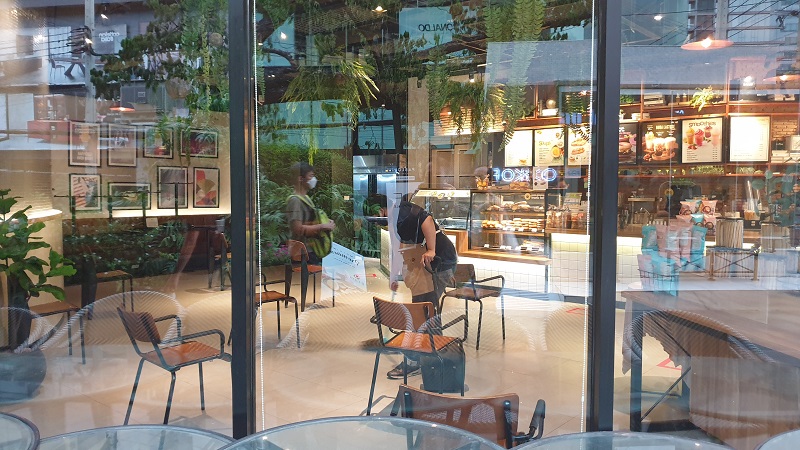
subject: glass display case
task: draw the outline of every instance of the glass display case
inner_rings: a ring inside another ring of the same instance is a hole
[[[480,250],[537,256],[544,256],[548,250],[545,232],[545,192],[524,190],[473,190],[470,197],[469,250]]]
[[[411,201],[432,213],[440,227],[444,229],[463,230],[467,230],[467,219],[469,214],[470,194],[470,190],[438,189],[434,190],[428,189],[421,189],[414,196]]]

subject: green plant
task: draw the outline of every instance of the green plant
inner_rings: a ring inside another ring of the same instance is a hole
[[[9,306],[27,309],[29,297],[37,297],[43,292],[52,294],[57,300],[64,300],[65,294],[63,288],[47,283],[50,278],[73,275],[75,271],[71,261],[51,249],[47,261],[31,254],[34,250],[50,248],[50,244],[33,235],[45,228],[44,222],[30,222],[26,213],[32,206],[26,207],[13,213],[11,211],[19,197],[10,197],[10,189],[1,189],[0,194],[0,272],[7,275],[9,294]]]
[[[689,103],[693,107],[697,107],[699,112],[708,104],[712,103],[714,99],[718,94],[711,86],[704,88],[697,88],[696,92],[693,95]]]

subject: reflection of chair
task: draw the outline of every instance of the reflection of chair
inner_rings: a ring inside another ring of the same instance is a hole
[[[365,415],[370,415],[379,362],[381,353],[399,353],[403,355],[403,365],[407,365],[407,358],[409,354],[432,356],[439,360],[440,368],[440,374],[439,387],[444,386],[444,361],[439,352],[452,345],[462,346],[463,339],[439,334],[439,330],[447,328],[461,321],[465,321],[464,330],[465,336],[467,329],[465,316],[460,316],[440,327],[440,317],[434,315],[434,306],[431,302],[408,303],[393,302],[374,297],[375,319],[378,329],[380,347],[376,348],[376,354],[367,410]],[[396,335],[385,340],[383,334],[383,325]],[[404,370],[404,384],[407,384],[407,374]],[[465,394],[463,383],[461,389],[461,395]]]
[[[504,341],[505,339],[504,295],[503,297],[504,281],[504,277],[499,275],[478,280],[475,277],[475,270],[473,264],[458,264],[455,273],[455,280],[456,284],[455,288],[444,292],[440,305],[440,311],[442,310],[445,298],[449,297],[461,299],[465,299],[465,313],[468,318],[468,301],[477,301],[480,306],[476,346],[476,350],[479,349],[480,343],[481,330],[483,310],[483,304],[482,300],[486,298],[499,297],[501,301],[502,336]],[[483,283],[500,279],[500,287],[481,285],[476,287],[476,283]]]
[[[454,397],[422,391],[404,384],[399,388],[397,397],[391,415],[396,415],[398,407],[403,417],[434,422],[459,428],[480,436],[507,448],[532,440],[538,439],[542,436],[545,416],[545,400],[538,400],[527,434],[516,432],[519,418],[519,397],[515,394],[506,394],[475,398]]]
[[[276,303],[278,336],[279,341],[281,337],[280,302],[293,303],[295,312],[295,327],[297,346],[300,349],[299,317],[297,301],[294,297],[290,296],[289,290],[291,285],[283,279],[273,280],[267,280],[265,274],[261,274],[262,281],[260,285],[261,287],[260,291],[255,294],[256,309],[258,309],[263,305],[269,303]],[[283,284],[286,289],[284,293],[272,290],[266,290],[266,285]],[[227,344],[231,345],[233,330],[231,330]]]
[[[62,64],[58,64],[53,58],[49,58],[50,68],[51,78],[60,69],[63,73],[66,67]]]
[[[219,268],[220,274],[220,290],[225,290],[225,277],[227,276],[229,280],[231,279],[230,270],[230,264],[231,254],[228,249],[228,244],[224,234],[219,232],[212,232],[211,243],[212,247],[209,252],[209,260],[208,265],[209,269],[208,276],[208,287],[212,288],[212,280],[214,272]]]
[[[288,240],[287,245],[292,264],[292,272],[301,274],[301,311],[305,310],[308,283],[310,274],[314,275],[313,298],[313,302],[316,303],[316,296],[317,274],[322,272],[322,266],[312,264],[308,264],[309,254],[306,247],[302,242],[294,240]],[[335,306],[335,296],[333,299],[333,306]]]
[[[127,426],[130,417],[139,380],[144,362],[147,361],[171,373],[171,381],[164,420],[164,424],[168,423],[169,416],[176,378],[176,372],[186,366],[197,364],[199,369],[200,383],[201,410],[205,410],[202,363],[218,359],[230,362],[232,356],[224,352],[224,336],[221,331],[214,329],[187,335],[181,335],[181,319],[175,315],[171,315],[155,318],[149,313],[145,312],[136,313],[117,308],[118,313],[123,323],[124,327],[137,354],[141,357],[124,422]],[[174,319],[177,323],[177,338],[166,340],[162,339],[155,323],[163,320]],[[199,342],[190,340],[215,334],[219,336],[219,348],[215,348]],[[137,341],[152,344],[154,350],[144,351],[139,348]]]
[[[72,355],[71,321],[70,320],[72,314],[80,312],[79,308],[64,301],[56,301],[43,304],[33,305],[30,306],[30,311],[41,317],[56,315],[65,315],[66,319],[68,336],[68,343],[69,355]],[[86,361],[85,354],[84,325],[82,315],[78,315],[80,332],[81,355],[83,365]]]

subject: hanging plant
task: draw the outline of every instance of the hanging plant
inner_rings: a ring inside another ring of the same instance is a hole
[[[699,113],[707,104],[712,103],[714,99],[718,94],[711,86],[704,88],[697,88],[697,90],[692,97],[689,103],[691,107],[697,107]]]

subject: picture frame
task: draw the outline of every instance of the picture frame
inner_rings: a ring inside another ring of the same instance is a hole
[[[191,157],[202,158],[219,158],[219,132],[211,130],[192,129],[188,131],[188,145],[181,145],[181,156],[185,156],[187,147]]]
[[[142,126],[140,134],[140,145],[142,148],[142,157],[147,158],[172,159],[174,156],[173,145],[167,145],[168,142],[173,141],[174,136],[164,136],[165,133],[174,134],[173,130],[162,130],[155,126]]]
[[[70,199],[74,199],[74,205],[75,211],[102,211],[102,202],[101,175],[97,174],[69,174],[69,191]]]
[[[69,136],[68,165],[82,167],[101,167],[100,150],[100,124],[94,123],[74,122],[70,122],[69,131]]]
[[[188,197],[187,193],[188,181],[188,169],[184,167],[170,166],[160,166],[158,169],[158,175],[157,186],[158,190],[157,201],[157,208],[162,209],[175,209],[177,201],[177,208],[182,209],[188,208]]]
[[[103,138],[107,152],[107,165],[110,167],[136,167],[137,163],[138,137],[136,126],[113,124],[109,124],[104,129]]]
[[[151,185],[148,183],[124,182],[108,182],[108,203],[111,210],[139,210],[143,209],[143,204],[146,210],[151,209]]]
[[[196,208],[219,208],[220,168],[194,167],[193,172],[193,183],[192,185],[194,194],[193,199],[193,206]]]

